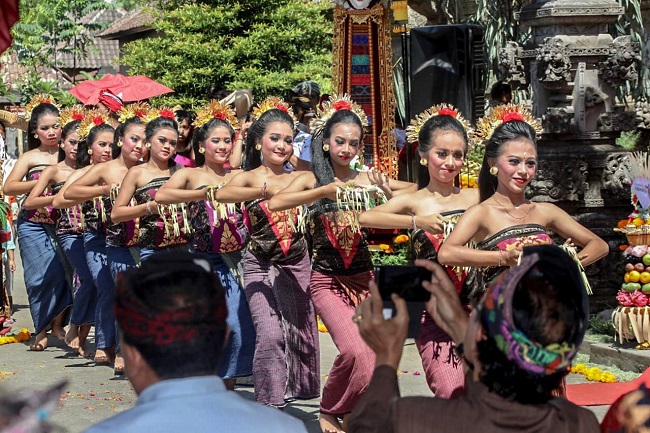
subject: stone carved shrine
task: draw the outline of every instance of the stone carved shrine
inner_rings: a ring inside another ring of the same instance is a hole
[[[625,11],[616,0],[537,0],[521,9],[520,23],[531,28],[532,36],[524,47],[511,42],[500,54],[500,64],[513,88],[530,87],[533,114],[542,120],[544,134],[537,144],[540,162],[537,174],[526,194],[535,201],[553,202],[568,212],[581,223],[607,241],[611,247],[609,256],[586,268],[593,290],[592,309],[598,310],[610,305],[620,285],[621,254],[618,248],[626,239],[612,230],[620,219],[626,218],[631,211],[630,192],[622,168],[627,152],[614,143],[620,132],[636,128],[635,111],[626,111],[615,103],[616,86],[637,78],[637,63],[640,59],[638,46],[627,36],[612,38],[607,29]]]

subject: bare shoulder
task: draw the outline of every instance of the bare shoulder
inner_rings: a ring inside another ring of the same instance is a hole
[[[466,209],[472,206],[479,204],[479,192],[477,188],[464,188],[459,190],[459,199]]]

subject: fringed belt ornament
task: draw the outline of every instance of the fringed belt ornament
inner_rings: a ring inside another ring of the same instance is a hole
[[[229,203],[227,204],[218,202],[216,198],[216,193],[219,189],[225,185],[225,183],[220,183],[222,184],[208,186],[206,189],[206,196],[209,207],[213,210],[213,226],[217,226],[219,220],[224,220],[228,219],[230,215],[234,214],[236,212],[237,206],[235,203]]]
[[[71,228],[75,228],[77,227],[82,230],[85,228],[84,217],[82,212],[81,205],[78,204],[69,208],[65,208],[64,210],[66,213]]]
[[[166,205],[160,204],[158,206],[158,211],[161,219],[165,227],[165,232],[166,236],[170,236],[170,228],[173,229],[174,236],[180,237],[181,231],[187,235],[189,235],[191,231],[187,211],[187,207],[185,203],[181,203],[177,204],[170,204]],[[180,227],[178,216],[180,212],[183,223],[183,228]]]
[[[350,182],[343,188],[337,188],[336,198],[336,202],[339,212],[339,216],[346,219],[351,228],[356,231],[360,231],[360,226],[358,220],[358,215],[362,212],[388,201],[383,191],[378,187],[374,185],[366,186]],[[351,211],[353,212],[344,212],[344,208]]]

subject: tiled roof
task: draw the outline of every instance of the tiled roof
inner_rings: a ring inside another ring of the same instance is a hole
[[[136,8],[114,22],[106,29],[99,33],[97,36],[106,39],[116,39],[123,35],[137,33],[143,31],[151,30],[154,19],[151,15],[138,8]]]
[[[107,65],[115,65],[116,61],[119,57],[119,44],[117,41],[107,40],[94,36],[89,39],[92,41],[92,46],[88,47],[85,56],[81,56],[77,55],[76,61],[72,53],[58,53],[56,63],[58,67],[63,68],[90,69],[97,69]],[[104,10],[92,12],[81,19],[81,23],[86,24],[91,24],[112,23],[124,16],[126,12],[120,9],[114,10]]]

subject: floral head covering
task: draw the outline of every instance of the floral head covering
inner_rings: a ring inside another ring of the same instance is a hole
[[[507,359],[516,364],[522,369],[533,374],[549,375],[559,371],[568,369],[582,341],[588,325],[589,306],[585,287],[575,261],[557,245],[541,245],[524,248],[521,261],[519,265],[501,274],[488,290],[479,308],[481,319],[486,329],[488,336],[494,339],[499,350],[506,355]],[[578,331],[574,335],[573,341],[561,341],[544,346],[532,340],[517,328],[513,316],[513,298],[520,280],[529,273],[549,281],[554,287],[561,287],[561,291],[567,291],[582,318]]]

